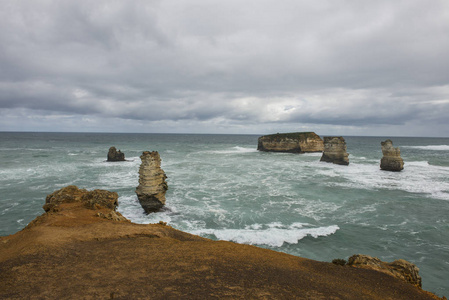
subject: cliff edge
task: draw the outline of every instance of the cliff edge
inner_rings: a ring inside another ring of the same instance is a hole
[[[252,246],[222,241],[214,241],[179,231],[162,223],[146,225],[132,223],[117,212],[117,194],[102,190],[88,191],[70,185],[49,195],[44,206],[46,212],[31,222],[27,227],[13,235],[0,237],[0,299],[192,299],[228,298],[234,299],[436,299],[432,295],[411,284],[385,273],[370,269],[350,267],[315,261]]]

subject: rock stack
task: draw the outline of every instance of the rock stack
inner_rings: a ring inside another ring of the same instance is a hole
[[[349,165],[349,160],[348,156],[346,143],[343,137],[324,137],[324,149],[323,154],[320,161],[329,162],[336,164],[343,165]]]
[[[258,142],[258,146],[257,150],[261,151],[272,152],[304,153],[309,152],[322,152],[324,147],[323,145],[323,141],[316,133],[312,132],[296,132],[294,133],[280,133],[269,135],[259,137]]]
[[[125,154],[123,153],[119,150],[117,151],[115,147],[110,147],[107,157],[107,161],[113,161],[111,162],[120,161],[125,161]]]
[[[381,160],[380,167],[382,170],[393,171],[399,171],[403,170],[404,163],[403,160],[400,155],[400,149],[398,148],[394,148],[391,140],[387,139],[386,141],[382,142],[381,143],[383,156]]]
[[[145,150],[140,157],[142,162],[139,171],[139,185],[136,189],[136,193],[140,203],[147,214],[148,213],[159,211],[164,206],[166,201],[165,196],[166,190],[169,189],[165,180],[167,178],[165,173],[161,168],[161,160],[158,152],[156,151],[150,152]]]

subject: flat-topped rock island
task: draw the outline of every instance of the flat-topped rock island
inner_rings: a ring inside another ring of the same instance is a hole
[[[261,151],[270,152],[304,153],[311,152],[322,152],[324,149],[324,145],[323,141],[316,133],[312,132],[296,132],[292,133],[279,133],[270,135],[266,135],[259,137],[257,150]]]

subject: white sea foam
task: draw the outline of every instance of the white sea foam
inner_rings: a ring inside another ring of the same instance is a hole
[[[204,151],[208,153],[221,154],[234,154],[245,153],[249,153],[258,152],[258,150],[254,148],[248,148],[237,146],[236,146],[229,149],[222,150],[206,151]]]
[[[405,162],[405,166],[413,166],[424,167],[428,167],[429,165],[428,161],[407,161],[409,162]]]
[[[446,179],[449,175],[449,167],[429,165],[428,161],[411,161],[405,163],[403,172],[389,172],[381,171],[378,165],[351,164],[345,168],[333,168],[330,170],[320,170],[319,173],[331,177],[336,177],[340,176],[347,180],[343,182],[332,182],[328,185],[341,186],[352,188],[369,189],[379,189],[400,190],[413,193],[421,193],[433,198],[444,200],[449,200],[449,183]]]
[[[320,152],[313,152],[309,153],[304,153],[301,155],[308,156],[317,157],[321,157],[323,154]]]
[[[146,214],[139,203],[136,195],[133,196],[120,196],[119,199],[120,206],[119,204],[118,210],[121,214],[135,223],[142,224],[159,223],[157,222],[162,221],[168,223],[172,222],[172,219],[168,212],[172,211],[168,205],[165,211],[157,212],[159,213]]]
[[[300,240],[308,236],[316,238],[333,234],[339,229],[339,226],[335,225],[324,227],[306,228],[298,227],[298,224],[287,226],[279,226],[279,223],[272,226],[262,226],[266,229],[254,229],[250,226],[244,229],[201,229],[192,231],[191,233],[199,235],[214,235],[217,239],[231,241],[244,244],[263,245],[267,245],[273,247],[281,247],[284,243],[295,244]]]
[[[449,151],[449,145],[428,145],[426,146],[402,146],[402,148],[407,148],[418,149],[425,150],[442,151]]]
[[[53,149],[49,148],[0,148],[0,151],[43,151],[47,152],[49,151],[53,151]]]

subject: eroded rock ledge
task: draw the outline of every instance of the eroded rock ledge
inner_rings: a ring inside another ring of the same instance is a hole
[[[258,142],[258,146],[257,150],[261,151],[272,152],[302,153],[311,152],[322,152],[324,148],[323,140],[314,132],[298,132],[294,133],[280,133],[271,135],[267,135],[259,137]]]
[[[88,209],[95,210],[99,210],[97,215],[104,218],[117,221],[129,221],[121,215],[116,209],[118,205],[118,193],[96,189],[92,191],[88,191],[84,189],[80,189],[76,186],[70,185],[54,192],[46,197],[46,201],[43,207],[44,211],[49,212],[57,212],[61,211],[60,204],[78,203]]]
[[[415,265],[407,261],[402,259],[396,260],[390,263],[382,261],[376,257],[370,257],[372,256],[358,254],[351,256],[348,260],[348,265],[356,267],[362,267],[376,270],[393,276],[420,288],[422,287],[422,279],[419,273],[419,268]]]
[[[46,212],[30,223],[27,227],[13,235],[0,237],[0,299],[7,299],[178,299],[186,298],[207,299],[214,298],[249,299],[439,299],[433,295],[388,274],[365,268],[342,267],[329,263],[315,261],[265,249],[223,241],[214,241],[179,231],[163,224],[134,224],[123,218],[118,219],[102,217],[116,211],[118,194],[102,190],[87,191],[70,185],[49,195],[44,206]]]

